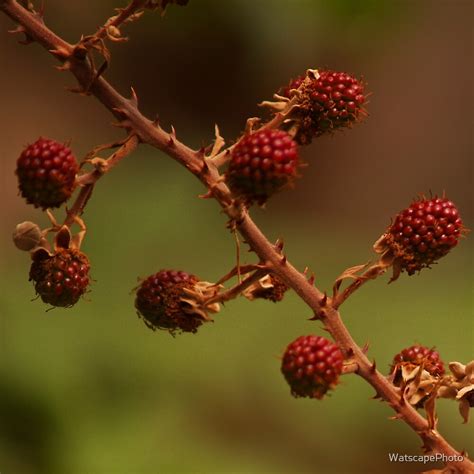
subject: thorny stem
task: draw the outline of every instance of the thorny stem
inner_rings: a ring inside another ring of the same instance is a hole
[[[115,166],[125,157],[134,151],[137,147],[139,143],[138,137],[135,135],[131,135],[116,152],[111,155],[109,159],[103,161],[102,166],[98,166],[97,168],[89,173],[80,176],[76,181],[78,184],[85,183],[71,208],[67,212],[67,216],[63,224],[70,227],[83,212],[86,205],[92,194],[95,184],[105,173],[110,171]]]
[[[223,292],[219,293],[206,301],[206,305],[218,302],[223,303],[227,301],[231,300],[239,296],[243,291],[263,277],[268,274],[268,270],[262,269],[256,271],[249,276],[243,279],[243,280],[227,290]]]
[[[46,27],[39,19],[12,0],[0,0],[0,8],[14,21],[20,24],[31,38],[39,43],[58,58],[70,61],[70,70],[83,88],[92,94],[122,122],[124,127],[133,130],[141,141],[149,144],[164,152],[187,168],[205,184],[230,218],[235,220],[237,228],[250,247],[269,268],[304,300],[322,322],[348,358],[358,364],[357,374],[364,378],[375,390],[377,395],[388,403],[398,414],[398,418],[403,420],[422,438],[425,450],[451,457],[460,456],[459,452],[454,448],[402,397],[397,389],[379,373],[350,335],[336,309],[330,305],[325,294],[315,287],[281,255],[263,234],[250,217],[247,210],[236,206],[229,189],[219,178],[217,169],[205,164],[200,153],[192,150],[177,140],[175,135],[166,132],[139,112],[136,103],[123,97],[102,77],[97,77],[89,60],[72,57],[73,46],[63,40]],[[474,473],[474,464],[465,456],[460,460],[446,461],[450,468],[461,473]]]
[[[112,17],[95,33],[94,37],[98,39],[103,38],[107,35],[107,31],[110,26],[118,27],[128,20],[131,17],[141,10],[146,4],[147,0],[132,0],[129,5],[122,9],[120,9],[117,15]]]

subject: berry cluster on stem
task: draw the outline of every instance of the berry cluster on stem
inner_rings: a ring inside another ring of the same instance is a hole
[[[464,229],[454,204],[444,197],[422,202],[397,218],[377,242],[375,249],[381,255],[379,261],[369,268],[365,265],[349,268],[335,281],[333,297],[329,297],[314,285],[314,280],[290,264],[280,242],[272,245],[250,217],[249,208],[252,204],[263,204],[272,195],[293,182],[298,164],[297,144],[304,145],[324,133],[350,126],[366,114],[362,106],[366,103],[363,84],[348,73],[311,70],[284,90],[283,95],[275,94],[276,102],[266,104],[274,114],[269,121],[249,120],[246,133],[234,146],[226,148],[219,134],[210,153],[203,150],[192,150],[177,139],[175,131],[167,132],[140,113],[135,92],[129,100],[119,94],[103,77],[110,54],[104,40],[121,38],[120,27],[129,19],[135,19],[147,9],[165,8],[168,3],[186,4],[186,1],[134,1],[93,35],[84,37],[75,45],[67,43],[48,28],[38,13],[23,7],[13,0],[0,0],[0,9],[19,25],[16,32],[25,34],[28,42],[37,41],[61,62],[60,70],[69,71],[78,79],[79,92],[95,95],[112,113],[128,134],[116,155],[104,160],[94,156],[86,161],[94,167],[92,172],[75,177],[74,185],[82,188],[64,223],[43,231],[30,222],[20,225],[15,235],[15,242],[19,248],[31,251],[33,258],[31,276],[40,295],[46,302],[60,306],[72,306],[88,286],[89,262],[79,249],[85,230],[80,217],[98,179],[140,143],[146,143],[166,153],[195,175],[208,189],[207,197],[215,198],[229,218],[230,229],[238,231],[260,261],[244,272],[239,263],[229,276],[238,276],[239,282],[229,290],[221,291],[221,284],[204,282],[184,271],[161,271],[144,280],[137,291],[135,305],[139,314],[150,327],[171,331],[195,332],[202,323],[211,320],[207,313],[219,311],[218,304],[240,294],[251,298],[262,297],[262,289],[283,292],[288,287],[298,294],[333,338],[334,343],[320,336],[303,336],[290,344],[283,356],[282,371],[294,395],[321,398],[329,390],[334,388],[343,373],[357,373],[374,388],[378,397],[386,401],[423,440],[425,451],[447,455],[449,468],[458,472],[473,472],[473,464],[446,441],[437,430],[434,402],[437,396],[456,399],[464,409],[471,406],[474,385],[472,377],[474,364],[450,363],[451,376],[445,377],[440,369],[443,365],[431,350],[408,348],[393,360],[392,379],[381,374],[366,355],[367,349],[357,346],[338,313],[338,306],[366,281],[382,275],[387,268],[394,267],[394,279],[404,269],[409,275],[426,267],[448,253],[457,243]],[[30,190],[41,187],[21,185],[45,174],[47,156],[40,150],[42,162],[19,160],[18,178],[22,195],[43,209],[62,204],[64,197],[44,201],[45,187],[32,198]],[[97,69],[92,58],[93,50],[103,55],[105,64]],[[74,223],[81,225],[81,233],[72,237],[69,228]],[[48,247],[47,236],[50,231],[56,234],[54,248]],[[344,290],[339,290],[347,277],[355,281]],[[421,400],[426,411],[426,419],[417,410]],[[220,166],[228,162],[227,172],[221,175]],[[36,174],[20,172],[33,166]],[[63,191],[68,178],[59,180]],[[394,378],[400,369],[402,374],[399,382]]]

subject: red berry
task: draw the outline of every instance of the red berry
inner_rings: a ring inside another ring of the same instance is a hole
[[[270,196],[290,183],[296,177],[298,164],[298,152],[296,144],[288,133],[280,130],[261,130],[243,137],[232,150],[230,164],[226,174],[226,180],[233,192],[248,204],[255,202],[259,204],[265,203]]]
[[[385,236],[385,243],[396,258],[401,271],[406,270],[410,276],[424,267],[428,267],[446,254],[457,245],[464,228],[456,206],[449,199],[436,197],[428,200],[424,198],[413,202],[410,207],[400,212],[395,218],[392,224],[387,230]]]
[[[287,86],[281,88],[279,92],[282,96],[290,98],[291,92],[291,91],[299,88],[303,82],[306,76],[302,75],[291,80]]]
[[[86,291],[89,284],[89,275],[90,265],[87,256],[79,250],[71,249],[58,248],[54,255],[50,255],[45,252],[38,252],[34,255],[32,264],[30,270],[30,280],[34,281],[35,289],[43,301],[48,304],[59,307],[72,307]]]
[[[195,333],[197,329],[205,320],[200,314],[193,312],[191,307],[182,299],[185,295],[184,289],[193,289],[196,283],[199,281],[197,277],[182,271],[166,270],[162,270],[143,281],[137,291],[135,305],[139,315],[144,321],[147,326],[154,330],[159,329],[167,330],[172,334],[178,331]]]
[[[444,375],[445,371],[443,362],[440,358],[439,353],[433,349],[417,344],[403,350],[394,357],[392,365],[392,372],[402,365],[408,365],[419,366],[423,365],[423,368],[433,376],[440,376]]]
[[[79,168],[75,158],[68,147],[53,140],[39,138],[36,142],[26,147],[18,159],[16,173],[18,178],[21,195],[26,199],[28,203],[44,209],[58,207],[68,200],[73,192],[75,185],[75,178]]]
[[[333,388],[337,385],[339,377],[342,371],[344,357],[339,347],[335,344],[323,337],[312,335],[299,337],[288,346],[284,354],[282,362],[281,370],[286,380],[290,386],[292,395],[296,397],[307,397],[321,399],[329,389]]]
[[[301,94],[299,98],[295,119],[299,125],[295,138],[298,143],[303,144],[310,143],[313,137],[347,127],[358,121],[365,112],[363,106],[366,100],[364,93],[364,83],[347,73],[328,70],[319,70],[315,76],[308,75],[304,85],[301,89]],[[292,81],[282,92],[284,96],[290,98],[290,91],[300,86],[306,78],[300,76]]]

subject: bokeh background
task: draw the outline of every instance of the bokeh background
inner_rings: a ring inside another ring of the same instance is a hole
[[[323,333],[318,323],[308,321],[309,309],[291,293],[282,303],[234,301],[196,335],[171,336],[148,330],[135,314],[131,291],[138,279],[162,268],[182,268],[213,282],[234,265],[235,245],[216,203],[195,198],[204,188],[189,174],[156,150],[143,146],[99,183],[84,215],[89,230],[83,248],[92,260],[94,283],[88,297],[72,309],[47,311],[28,281],[29,257],[12,247],[11,234],[16,223],[31,219],[46,227],[45,215],[25,205],[17,193],[14,162],[23,146],[42,135],[70,143],[79,158],[94,146],[121,137],[121,131],[111,126],[111,116],[95,100],[68,93],[64,85],[75,85],[72,78],[53,69],[54,60],[37,45],[21,46],[7,32],[12,22],[0,15],[1,164],[0,237],[0,472],[9,474],[236,473],[385,473],[416,472],[431,466],[389,464],[388,452],[419,454],[420,440],[403,422],[387,420],[392,413],[385,404],[369,400],[374,391],[358,377],[347,377],[326,401],[293,399],[279,372],[279,356],[290,341],[304,333]],[[151,116],[158,112],[165,126],[174,125],[180,138],[196,148],[211,141],[216,122],[229,143],[242,131],[246,118],[262,113],[256,104],[308,67],[331,67],[363,76],[371,93],[368,120],[349,131],[318,139],[302,152],[309,165],[296,188],[272,199],[265,211],[255,210],[254,218],[270,238],[284,237],[289,258],[301,269],[308,265],[315,273],[318,286],[327,290],[342,269],[373,259],[371,246],[393,216],[421,192],[446,193],[458,204],[467,226],[473,228],[472,187],[472,2],[468,0],[399,1],[305,0],[192,0],[186,8],[171,7],[164,18],[148,12],[140,22],[127,26],[130,42],[112,46],[113,58],[106,75],[124,94],[132,85],[138,94],[142,111]],[[358,343],[370,342],[370,355],[384,371],[396,352],[416,342],[437,347],[444,360],[470,361],[473,350],[473,247],[470,235],[454,252],[430,270],[387,286],[388,276],[369,284],[342,307],[344,318]],[[45,22],[71,42],[97,28],[121,2],[70,2],[47,0]],[[439,402],[440,429],[456,447],[474,451],[472,425],[462,425],[454,402]]]

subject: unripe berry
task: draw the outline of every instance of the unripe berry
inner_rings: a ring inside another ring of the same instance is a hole
[[[232,150],[230,163],[226,175],[226,180],[233,193],[248,204],[255,202],[259,204],[264,204],[270,196],[292,182],[297,175],[298,159],[298,152],[296,144],[288,133],[280,130],[261,130],[243,137]]]
[[[445,371],[443,362],[440,358],[439,353],[432,348],[428,348],[421,345],[417,344],[403,350],[394,357],[391,368],[392,372],[402,365],[419,366],[423,365],[423,368],[433,376],[440,376],[444,375]]]
[[[77,249],[63,248],[57,248],[54,254],[50,255],[45,252],[36,252],[33,256],[33,261],[30,270],[30,280],[34,281],[35,289],[37,293],[45,303],[58,307],[72,307],[86,291],[89,284],[89,275],[90,266],[89,261],[86,255]]]
[[[159,329],[168,330],[172,335],[179,331],[195,333],[200,325],[208,319],[200,312],[196,312],[194,307],[186,300],[186,290],[192,290],[199,281],[197,277],[182,271],[168,270],[162,270],[150,276],[142,282],[137,291],[135,305],[139,315],[148,327],[154,330]]]
[[[74,190],[75,184],[75,178],[79,168],[75,158],[68,147],[53,140],[39,138],[36,142],[26,147],[18,159],[16,172],[18,179],[20,192],[29,204],[45,209],[58,207],[68,200]]]
[[[335,344],[323,337],[312,335],[299,337],[288,346],[284,354],[282,362],[281,370],[286,380],[290,386],[292,395],[296,397],[307,397],[321,399],[326,394],[328,390],[333,388],[337,385],[339,377],[342,371],[344,357],[339,347]]]
[[[429,266],[445,255],[456,246],[464,230],[463,224],[458,211],[453,202],[445,198],[435,198],[429,199],[423,198],[414,202],[406,209],[400,212],[389,227],[379,243],[379,252],[387,249],[391,252],[400,271],[406,271],[410,276],[425,267]]]

